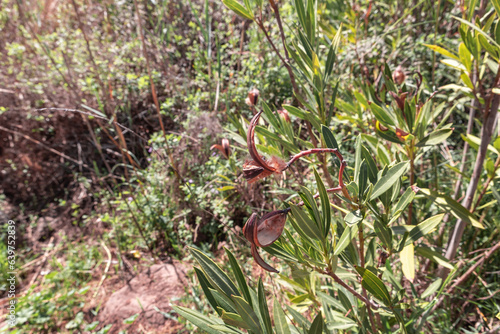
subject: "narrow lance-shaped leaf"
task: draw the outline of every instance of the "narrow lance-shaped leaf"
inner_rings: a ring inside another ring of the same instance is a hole
[[[273,304],[274,330],[275,328],[276,334],[291,334],[290,329],[287,323],[285,315],[277,299],[274,299]]]
[[[415,277],[415,268],[414,251],[414,247],[412,243],[411,243],[406,246],[403,249],[400,253],[400,258],[402,265],[402,270],[404,275],[408,280],[413,281]]]
[[[425,137],[416,144],[417,147],[430,146],[437,145],[444,141],[445,140],[452,134],[453,130],[452,128],[448,129],[441,129],[434,131],[427,136]]]
[[[252,12],[236,1],[234,0],[222,0],[222,1],[226,6],[232,10],[238,15],[244,18],[252,20],[254,19]]]
[[[468,210],[459,203],[450,197],[436,192],[432,190],[426,189],[420,189],[419,191],[425,195],[429,200],[433,202],[447,212],[451,213],[453,215],[457,218],[465,222],[470,224],[474,227],[484,229],[484,225],[477,220]]]
[[[384,283],[374,274],[371,271],[358,266],[355,266],[356,269],[362,278],[362,285],[372,294],[378,299],[382,301],[386,306],[392,306],[390,295]]]
[[[425,220],[425,221],[417,225],[410,231],[408,239],[406,242],[406,246],[414,242],[423,236],[427,234],[437,227],[442,220],[444,216],[444,214],[439,214]]]
[[[209,288],[213,288],[210,284],[203,271],[195,267],[194,269],[197,276],[199,282],[210,304],[214,310],[216,310],[219,315],[221,315],[221,314],[218,308],[218,304],[211,292]]]
[[[433,249],[428,247],[417,247],[416,249],[416,253],[429,259],[442,266],[451,270],[454,270],[455,268],[444,256]]]
[[[262,329],[260,325],[259,320],[257,315],[249,304],[242,298],[238,296],[233,295],[231,297],[235,304],[238,313],[245,322],[253,332],[258,333],[262,333]]]
[[[227,275],[220,267],[207,256],[203,253],[197,249],[191,248],[190,251],[193,256],[199,264],[209,280],[210,280],[212,284],[222,291],[227,296],[235,295],[240,296],[239,292],[235,285]]]
[[[225,251],[227,255],[233,272],[236,278],[237,283],[240,289],[243,294],[243,296],[252,306],[251,299],[249,289],[244,275],[236,259],[232,253],[227,249],[225,247]]]
[[[305,213],[302,209],[294,205],[291,205],[291,210],[292,214],[296,221],[300,229],[309,237],[318,240],[322,240],[322,233],[313,221]]]
[[[210,325],[214,325],[218,324],[218,323],[206,316],[197,311],[192,310],[188,308],[176,306],[173,306],[173,309],[181,316],[185,318],[199,328],[206,332],[210,334],[219,334],[220,332],[210,327]]]
[[[315,318],[308,332],[308,334],[322,334],[323,332],[324,323],[322,315],[322,314],[321,310]]]
[[[324,229],[323,229],[325,238],[327,236],[330,229],[331,220],[331,216],[330,201],[323,182],[321,178],[317,172],[315,168],[314,170],[315,178],[317,183],[318,191],[320,195],[323,218]]]
[[[259,277],[258,288],[258,292],[259,308],[262,319],[264,323],[264,325],[268,334],[272,334],[273,333],[272,329],[271,320],[265,296],[265,293],[262,281]]]
[[[391,168],[389,170],[383,177],[378,180],[374,187],[370,200],[374,200],[382,194],[391,188],[406,171],[409,165],[409,161],[404,161],[406,162],[401,162],[395,165]]]
[[[358,225],[352,225],[354,226],[349,226],[345,228],[336,246],[334,251],[334,255],[339,255],[348,245],[351,241],[356,235],[359,229]]]

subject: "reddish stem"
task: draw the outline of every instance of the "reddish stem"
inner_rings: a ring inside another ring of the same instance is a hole
[[[296,161],[301,158],[308,155],[322,153],[333,153],[338,157],[342,164],[346,161],[344,161],[343,157],[337,149],[333,148],[315,148],[309,150],[303,151],[293,156],[289,162],[287,163],[286,168],[287,168]]]

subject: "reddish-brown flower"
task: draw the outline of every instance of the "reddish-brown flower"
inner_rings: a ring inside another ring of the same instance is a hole
[[[405,81],[406,77],[406,76],[401,66],[398,66],[393,73],[392,77],[393,77],[394,82],[398,85],[400,85]]]
[[[287,167],[284,161],[277,157],[273,156],[268,160],[258,154],[255,144],[255,128],[263,111],[261,110],[251,120],[247,134],[247,144],[249,153],[253,161],[246,161],[243,166],[243,175],[245,179],[247,179],[248,183],[252,183],[257,181],[274,173],[279,175]]]
[[[252,255],[257,263],[264,269],[271,272],[279,272],[266,263],[260,256],[257,250],[257,247],[267,247],[276,241],[282,234],[286,221],[286,217],[290,209],[285,209],[283,210],[274,211],[265,215],[260,219],[258,219],[257,214],[253,213],[246,223],[243,229],[243,233],[245,237],[251,244]]]
[[[212,145],[210,148],[210,150],[216,149],[220,151],[223,156],[227,159],[229,158],[231,152],[230,147],[229,140],[225,138],[223,139],[222,140],[222,145],[216,144]]]
[[[253,88],[253,89],[249,91],[248,96],[246,100],[246,104],[252,107],[256,105],[258,101],[259,94],[259,90],[258,90],[255,88]]]

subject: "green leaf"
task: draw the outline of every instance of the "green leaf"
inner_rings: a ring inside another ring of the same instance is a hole
[[[376,298],[383,302],[387,306],[392,306],[390,295],[384,283],[374,274],[369,270],[355,265],[355,268],[362,278],[362,285]]]
[[[240,293],[235,285],[227,275],[227,274],[223,272],[221,268],[207,256],[199,250],[190,247],[190,252],[199,264],[201,268],[213,285],[217,287],[221,291],[228,297],[232,295],[240,296]]]
[[[241,297],[234,295],[231,297],[234,302],[239,315],[240,315],[243,320],[249,327],[253,332],[258,333],[262,333],[262,329],[260,325],[259,320],[257,315],[249,304]]]
[[[429,285],[427,289],[424,291],[420,297],[420,298],[424,299],[434,294],[440,287],[442,283],[442,279],[441,278],[437,278],[436,281],[435,281]]]
[[[317,185],[320,196],[322,209],[323,224],[324,228],[323,229],[325,238],[327,236],[330,229],[331,219],[331,214],[330,203],[328,195],[324,184],[321,178],[317,172],[314,168],[314,172]]]
[[[244,275],[236,259],[232,253],[226,248],[224,248],[229,260],[231,268],[235,276],[236,280],[241,292],[243,293],[243,297],[251,304],[249,305],[252,305],[251,298],[248,286]]]
[[[290,329],[287,323],[285,315],[283,311],[280,306],[280,304],[277,299],[274,299],[273,304],[274,330],[275,328],[276,334],[291,334]]]
[[[139,313],[137,313],[133,315],[124,320],[123,321],[124,324],[128,325],[133,324],[135,320],[139,315]]]
[[[220,312],[218,308],[219,305],[210,290],[210,288],[213,288],[206,277],[203,271],[195,267],[194,269],[197,276],[199,282],[210,304],[214,310],[216,310],[220,316]]]
[[[387,127],[388,126],[396,126],[395,121],[392,115],[386,110],[382,107],[378,105],[375,103],[370,103],[370,108],[374,115],[377,120],[381,123]]]
[[[409,165],[409,161],[404,161],[406,162],[401,162],[395,165],[391,168],[389,170],[375,185],[371,196],[370,201],[375,199],[384,193],[392,187],[406,171]]]
[[[323,237],[321,232],[315,223],[311,219],[308,215],[306,215],[302,209],[294,205],[291,205],[291,210],[292,214],[300,229],[309,237],[320,241]]]
[[[239,327],[237,328],[251,329],[245,321],[244,322],[242,318],[239,314],[223,311],[221,317],[224,322],[225,323],[232,326]]]
[[[414,251],[414,247],[412,243],[406,245],[400,253],[400,260],[402,264],[402,270],[404,275],[408,280],[413,281],[415,277],[415,268]]]
[[[356,235],[359,229],[358,225],[355,225],[351,226],[347,226],[344,230],[336,246],[335,245],[334,255],[338,255],[348,246],[351,241]]]
[[[204,331],[210,334],[219,334],[220,332],[210,327],[210,325],[215,325],[220,324],[215,321],[197,311],[192,310],[184,307],[177,306],[173,306],[173,309],[181,316],[185,318],[199,328]]]
[[[322,334],[323,332],[323,327],[324,323],[322,315],[322,314],[321,310],[315,318],[308,332],[308,334]]]
[[[397,212],[405,210],[408,205],[409,205],[414,198],[417,192],[413,190],[412,187],[408,187],[399,200],[394,208],[394,212],[397,213]]]
[[[437,227],[442,220],[444,216],[444,214],[439,214],[425,220],[425,221],[417,225],[412,228],[409,234],[408,240],[406,241],[406,245],[409,245],[430,232]]]
[[[375,161],[372,156],[370,152],[366,147],[362,145],[362,154],[363,158],[367,164],[368,168],[368,179],[369,177],[371,183],[375,184],[377,180],[377,176],[378,170],[376,166]]]
[[[492,2],[498,17],[500,17],[500,1],[498,0],[491,0],[491,2]]]
[[[454,270],[455,268],[444,256],[433,249],[428,247],[417,247],[416,250],[417,254],[418,254],[427,258],[433,261],[442,266],[451,270]]]
[[[436,52],[437,52],[447,57],[460,61],[460,59],[455,55],[449,51],[443,48],[436,45],[422,44],[425,46]]]
[[[469,134],[467,134],[467,136],[462,135],[462,139],[467,142],[468,142],[470,146],[476,150],[478,150],[478,149],[481,144],[481,139],[473,135]],[[500,155],[500,153],[493,145],[489,144],[488,143],[487,149],[491,152],[496,154],[497,156]]]
[[[262,281],[259,277],[258,288],[258,294],[259,306],[260,314],[261,314],[264,325],[268,334],[272,334],[273,333],[272,329],[271,320],[265,296],[265,293]]]
[[[378,220],[375,220],[374,225],[375,232],[385,246],[390,250],[392,249],[392,230],[386,226]]]
[[[364,198],[364,194],[367,187],[368,182],[368,168],[366,163],[365,160],[363,160],[360,167],[359,182],[359,196],[362,200]]]
[[[253,13],[251,12],[242,5],[236,1],[234,0],[222,0],[222,1],[228,8],[232,10],[238,15],[244,18],[252,20],[254,19]]]
[[[423,189],[418,190],[422,193],[430,200],[447,212],[451,213],[452,215],[461,220],[472,225],[473,227],[484,229],[484,225],[477,220],[468,210],[459,203],[450,197],[436,192],[435,191],[423,188]]]
[[[480,29],[475,25],[468,21],[458,17],[452,15],[453,18],[466,25],[470,27],[478,33],[482,35],[491,43],[495,46],[498,47],[500,47],[500,45],[496,43],[497,42],[490,37],[490,36]]]
[[[363,220],[363,217],[360,210],[358,209],[359,210],[352,211],[347,214],[344,218],[344,221],[350,226],[354,225],[358,223]]]
[[[450,129],[441,129],[434,131],[425,137],[416,144],[417,147],[421,147],[428,146],[437,145],[439,144],[448,138],[452,133],[454,129],[452,128],[448,128]]]

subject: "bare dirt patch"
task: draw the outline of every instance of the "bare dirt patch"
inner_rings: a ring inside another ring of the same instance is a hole
[[[160,264],[152,266],[130,281],[119,290],[112,294],[104,305],[102,310],[99,314],[98,319],[103,327],[109,324],[113,324],[109,334],[117,333],[124,328],[129,332],[153,331],[155,333],[166,333],[170,334],[183,332],[183,326],[171,319],[167,319],[164,315],[156,310],[155,307],[159,310],[166,313],[172,310],[172,298],[181,297],[185,292],[184,288],[187,284],[186,274],[186,270],[178,261],[173,264]],[[124,320],[136,314],[139,314],[133,324],[124,324]]]

